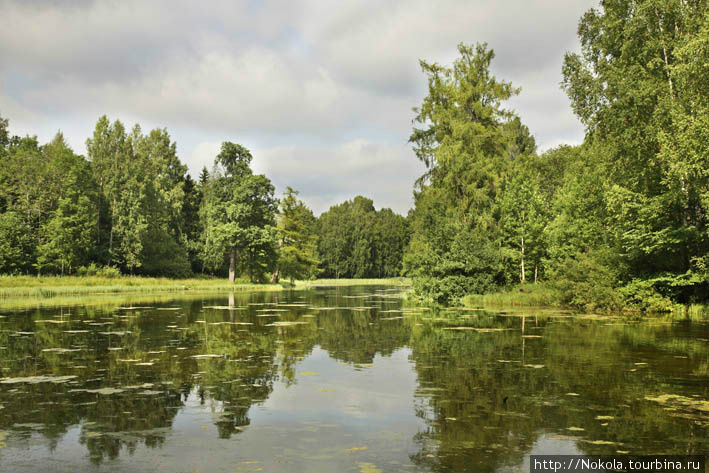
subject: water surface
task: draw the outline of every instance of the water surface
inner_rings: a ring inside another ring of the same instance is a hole
[[[707,454],[709,450],[709,323],[698,321],[635,321],[543,311],[432,310],[404,306],[397,288],[371,286],[284,292],[201,296],[148,303],[87,305],[0,312],[0,465],[1,471],[114,472],[166,471],[175,472],[502,472],[527,471],[529,454]]]

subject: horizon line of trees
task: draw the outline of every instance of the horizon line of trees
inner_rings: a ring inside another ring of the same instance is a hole
[[[123,274],[174,277],[186,277],[196,274],[227,276],[232,281],[241,276],[255,282],[314,278],[320,274],[342,277],[380,277],[400,275],[403,250],[408,240],[405,218],[387,209],[375,211],[371,199],[356,197],[358,213],[335,210],[352,207],[349,201],[331,208],[319,218],[297,197],[298,192],[288,186],[281,200],[275,197],[275,186],[265,175],[254,174],[251,168],[252,153],[243,146],[224,141],[211,169],[203,168],[197,182],[188,174],[166,129],[157,128],[144,135],[138,124],[128,131],[120,121],[99,117],[92,135],[86,142],[87,157],[75,154],[59,131],[51,142],[41,145],[35,137],[10,136],[7,119],[0,117],[0,274],[116,275]],[[356,247],[358,262],[350,262],[350,253],[332,252],[339,245]],[[336,240],[342,234],[331,225],[347,227],[346,242]],[[339,257],[349,258],[345,263],[333,261]],[[376,263],[367,260],[376,255]]]

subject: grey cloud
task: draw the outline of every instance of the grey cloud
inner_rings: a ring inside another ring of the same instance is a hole
[[[254,167],[256,171],[266,173],[282,191],[288,185],[301,191],[301,195],[313,208],[317,214],[335,204],[361,194],[372,198],[377,208],[389,207],[398,212],[405,214],[412,204],[412,183],[423,173],[424,168],[406,144],[394,145],[387,143],[356,140],[335,146],[303,147],[293,146],[254,150]]]

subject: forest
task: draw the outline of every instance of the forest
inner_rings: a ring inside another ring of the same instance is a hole
[[[124,274],[181,277],[201,274],[270,281],[317,278],[411,277],[415,297],[448,305],[468,295],[543,286],[553,292],[559,305],[599,310],[667,311],[675,304],[703,303],[709,296],[709,217],[709,94],[709,10],[704,0],[639,1],[633,2],[606,1],[583,15],[577,28],[582,52],[565,54],[560,83],[586,132],[584,143],[538,152],[532,132],[505,102],[523,91],[492,73],[494,51],[486,44],[458,45],[458,58],[450,65],[419,61],[429,92],[414,110],[410,145],[427,170],[414,184],[414,208],[404,217],[386,208],[377,210],[372,200],[360,195],[316,216],[289,186],[279,199],[269,178],[251,171],[251,151],[238,144],[224,141],[211,169],[204,168],[196,181],[189,175],[166,128],[144,133],[137,124],[131,129],[103,115],[86,143],[87,156],[76,155],[59,132],[50,143],[40,144],[35,136],[10,136],[8,119],[0,118],[0,274]]]
[[[389,277],[401,275],[403,250],[408,243],[408,220],[388,209],[375,210],[372,200],[360,196],[333,207],[318,218],[298,197],[298,192],[288,186],[281,199],[275,197],[275,187],[266,176],[252,173],[250,151],[241,145],[224,142],[211,170],[204,168],[196,182],[177,155],[176,144],[165,129],[155,129],[144,135],[137,124],[129,132],[119,120],[111,122],[105,115],[98,120],[93,134],[87,141],[87,157],[75,155],[59,132],[51,142],[40,145],[35,137],[8,136],[8,119],[0,120],[0,160],[0,274],[117,275],[124,274],[181,278],[199,274],[229,276],[230,282],[241,276],[255,282],[285,278],[311,279],[319,275],[348,278]]]

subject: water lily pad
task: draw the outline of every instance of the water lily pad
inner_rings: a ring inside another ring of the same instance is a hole
[[[42,375],[40,376],[23,377],[9,378],[5,378],[0,380],[0,384],[9,384],[24,383],[33,384],[45,382],[60,383],[65,383],[78,377],[74,375],[62,376],[46,376]]]
[[[69,392],[84,392],[97,394],[104,395],[110,395],[125,392],[125,389],[116,388],[110,387],[106,387],[98,389],[73,389]]]
[[[698,410],[702,412],[709,413],[709,401],[698,399],[689,398],[684,396],[671,394],[663,394],[655,397],[647,396],[644,399],[666,405],[671,405],[688,409]]]
[[[360,469],[360,473],[381,473],[381,470],[375,467],[376,466],[372,463],[364,462],[358,462],[358,465]]]
[[[265,325],[268,326],[283,327],[288,326],[301,325],[308,324],[307,322],[295,321],[278,321]]]
[[[602,440],[588,440],[582,439],[581,441],[595,445],[623,445],[622,443],[610,441]]]

